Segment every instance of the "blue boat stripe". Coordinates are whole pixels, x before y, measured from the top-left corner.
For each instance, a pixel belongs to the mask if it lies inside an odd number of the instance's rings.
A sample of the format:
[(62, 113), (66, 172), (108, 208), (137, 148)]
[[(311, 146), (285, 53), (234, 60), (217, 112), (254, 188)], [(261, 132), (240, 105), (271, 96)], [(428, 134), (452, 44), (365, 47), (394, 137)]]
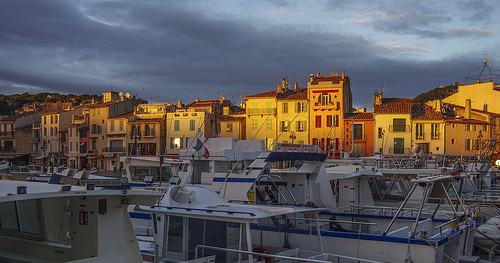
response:
[(232, 178), (218, 177), (214, 177), (213, 180), (213, 182), (231, 182), (248, 183), (253, 183), (255, 180), (255, 178)]

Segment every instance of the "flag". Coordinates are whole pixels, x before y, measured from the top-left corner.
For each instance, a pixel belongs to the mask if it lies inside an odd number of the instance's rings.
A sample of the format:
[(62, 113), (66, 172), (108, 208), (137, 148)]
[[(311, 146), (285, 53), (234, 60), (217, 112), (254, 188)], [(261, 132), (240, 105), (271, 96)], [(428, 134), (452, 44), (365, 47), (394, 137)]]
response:
[(203, 146), (203, 144), (197, 137), (196, 145), (193, 147), (195, 150), (197, 152), (201, 150)]
[(204, 148), (204, 154), (201, 155), (206, 159), (208, 159), (210, 156), (208, 149), (205, 147)]

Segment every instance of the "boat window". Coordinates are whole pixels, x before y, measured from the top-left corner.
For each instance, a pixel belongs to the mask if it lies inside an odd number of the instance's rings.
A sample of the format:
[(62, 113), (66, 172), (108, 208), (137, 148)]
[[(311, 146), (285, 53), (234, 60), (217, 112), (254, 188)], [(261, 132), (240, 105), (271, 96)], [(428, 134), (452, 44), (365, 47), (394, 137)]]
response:
[(40, 227), (39, 223), (40, 221), (38, 217), (37, 209), (35, 200), (24, 200), (17, 202), (17, 211), (19, 222), (19, 231), (27, 233), (38, 234), (40, 233)]
[(69, 233), (69, 225), (71, 212), (70, 211), (70, 203), (69, 199), (63, 198), (52, 198), (48, 199), (44, 199), (42, 203), (46, 225), (46, 234), (49, 241), (65, 244), (71, 244), (71, 239)]
[[(154, 181), (158, 182), (159, 180), (159, 167), (130, 167), (131, 180), (136, 181), (144, 181), (145, 176), (152, 176), (154, 177)], [(170, 179), (171, 175), (170, 167), (162, 167), (161, 173), (162, 181), (166, 182)]]
[(18, 230), (18, 226), (16, 212), (15, 202), (2, 202), (4, 203), (0, 203), (0, 228), (3, 229), (7, 229)]
[(173, 216), (169, 216), (168, 221), (168, 251), (178, 252), (182, 252), (183, 250), (183, 218), (181, 217)]

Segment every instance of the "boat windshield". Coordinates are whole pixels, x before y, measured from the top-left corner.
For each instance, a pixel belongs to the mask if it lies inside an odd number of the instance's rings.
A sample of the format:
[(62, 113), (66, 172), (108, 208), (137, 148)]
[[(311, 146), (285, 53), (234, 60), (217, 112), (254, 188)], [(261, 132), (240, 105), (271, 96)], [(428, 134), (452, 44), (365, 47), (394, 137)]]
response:
[[(159, 167), (130, 167), (130, 175), (132, 180), (135, 181), (140, 181), (140, 182), (144, 181), (145, 177), (148, 176), (153, 176), (154, 181), (159, 181), (160, 171)], [(171, 168), (169, 167), (162, 167), (161, 172), (161, 181), (166, 182), (170, 179), (171, 175)]]

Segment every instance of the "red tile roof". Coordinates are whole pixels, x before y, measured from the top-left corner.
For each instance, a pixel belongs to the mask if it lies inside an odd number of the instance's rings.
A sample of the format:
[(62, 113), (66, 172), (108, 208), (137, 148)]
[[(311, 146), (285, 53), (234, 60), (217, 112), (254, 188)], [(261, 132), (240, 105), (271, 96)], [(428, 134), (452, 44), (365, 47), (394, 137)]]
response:
[(410, 114), (411, 112), (411, 99), (407, 98), (396, 98), (392, 99), (383, 99), (383, 103), (374, 107), (374, 113), (380, 114), (381, 113), (391, 113)]
[(332, 83), (333, 84), (340, 84), (340, 83), (342, 80), (342, 76), (336, 75), (338, 76), (323, 76), (317, 77), (316, 75), (312, 81), (311, 80), (311, 85), (316, 85), (320, 82), (324, 82), (328, 81)]
[(411, 119), (413, 120), (443, 120), (444, 118), (442, 113), (440, 112), (425, 112), (425, 114), (421, 116), (418, 116)]
[(358, 120), (373, 120), (373, 113), (371, 112), (360, 112), (358, 113), (346, 113), (344, 119), (350, 119), (352, 118)]

